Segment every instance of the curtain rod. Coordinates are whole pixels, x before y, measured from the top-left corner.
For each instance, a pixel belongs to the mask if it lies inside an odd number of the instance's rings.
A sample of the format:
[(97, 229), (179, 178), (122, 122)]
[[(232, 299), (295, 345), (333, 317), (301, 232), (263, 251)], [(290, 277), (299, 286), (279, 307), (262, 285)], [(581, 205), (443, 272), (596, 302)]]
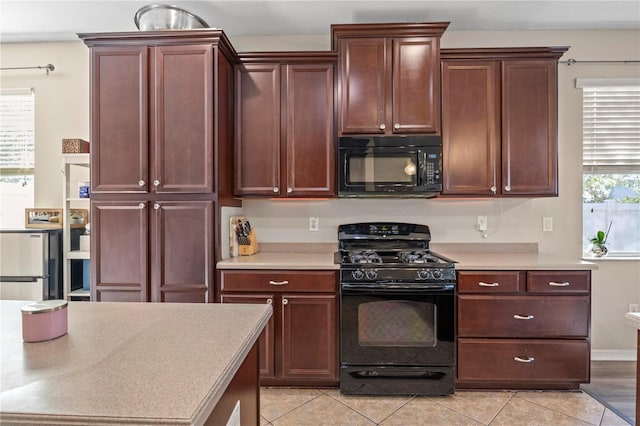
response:
[(591, 64), (636, 64), (640, 63), (640, 60), (576, 60), (572, 58), (564, 61), (559, 61), (559, 63), (563, 63), (569, 66), (576, 64), (584, 63)]
[(50, 71), (54, 71), (55, 69), (54, 65), (50, 64), (48, 64), (44, 66), (21, 67), (14, 67), (0, 68), (0, 71), (9, 70), (14, 70), (33, 69), (46, 69), (46, 73), (48, 76)]

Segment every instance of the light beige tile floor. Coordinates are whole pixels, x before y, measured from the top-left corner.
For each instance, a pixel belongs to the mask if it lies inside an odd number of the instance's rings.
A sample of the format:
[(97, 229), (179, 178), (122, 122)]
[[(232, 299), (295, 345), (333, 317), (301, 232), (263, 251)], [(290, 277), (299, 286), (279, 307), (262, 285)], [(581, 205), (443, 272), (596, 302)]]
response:
[(443, 397), (414, 397), (408, 396), (386, 397), (341, 395), (338, 389), (299, 389), (262, 387), (261, 392), (261, 426), (272, 426), (293, 425), (298, 426), (349, 425), (400, 425), (404, 426), (423, 425), (492, 425), (524, 426), (563, 425), (626, 426), (626, 422), (590, 396), (583, 392), (529, 391), (457, 391), (454, 395)]

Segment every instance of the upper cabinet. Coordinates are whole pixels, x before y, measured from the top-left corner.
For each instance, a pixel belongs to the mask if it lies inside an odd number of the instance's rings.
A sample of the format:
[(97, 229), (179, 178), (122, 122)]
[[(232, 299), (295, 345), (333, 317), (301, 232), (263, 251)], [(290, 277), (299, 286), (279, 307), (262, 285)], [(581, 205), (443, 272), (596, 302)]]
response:
[(272, 53), (240, 54), (240, 64), (236, 65), (235, 164), (235, 194), (239, 196), (296, 197), (336, 197), (335, 180), (334, 80), (336, 55), (330, 52), (292, 52)]
[(557, 62), (568, 47), (548, 48), (442, 49), (442, 127), (443, 149), (443, 195), (470, 196), (558, 196), (557, 163)]
[(338, 51), (338, 119), (340, 135), (360, 134), (440, 134), (440, 73), (439, 46), (440, 38), (449, 23), (430, 23), (425, 24), (356, 24), (332, 25), (332, 48)]
[(198, 35), (185, 33), (179, 41), (175, 37), (163, 36), (152, 38), (144, 33), (121, 33), (110, 37), (97, 34), (80, 35), (91, 49), (91, 103), (92, 111), (91, 134), (92, 147), (91, 158), (91, 193), (214, 193), (214, 64), (218, 62), (216, 44), (222, 32), (210, 31)]

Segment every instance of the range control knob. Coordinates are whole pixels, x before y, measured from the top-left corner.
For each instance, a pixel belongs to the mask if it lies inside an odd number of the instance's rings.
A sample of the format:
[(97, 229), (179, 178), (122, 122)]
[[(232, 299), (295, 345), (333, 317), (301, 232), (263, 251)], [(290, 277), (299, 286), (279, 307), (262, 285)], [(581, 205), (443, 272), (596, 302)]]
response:
[(438, 279), (442, 277), (442, 270), (438, 269), (436, 269), (432, 271), (432, 276), (436, 279)]
[(417, 278), (423, 280), (427, 279), (429, 278), (429, 274), (428, 270), (424, 269), (421, 269), (417, 271)]
[(378, 277), (378, 272), (375, 270), (371, 269), (366, 272), (366, 275), (367, 279), (372, 280), (373, 280)]
[(355, 280), (360, 280), (365, 277), (363, 276), (365, 275), (363, 270), (361, 269), (356, 269), (358, 270), (352, 271), (352, 275)]

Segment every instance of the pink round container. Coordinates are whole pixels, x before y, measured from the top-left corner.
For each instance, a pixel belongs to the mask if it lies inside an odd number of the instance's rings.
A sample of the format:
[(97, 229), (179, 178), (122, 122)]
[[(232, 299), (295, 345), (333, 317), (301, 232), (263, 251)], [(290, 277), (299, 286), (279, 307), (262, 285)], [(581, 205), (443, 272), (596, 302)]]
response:
[(39, 342), (54, 339), (67, 333), (68, 329), (67, 308), (68, 302), (64, 300), (48, 300), (46, 301), (30, 303), (21, 308), (22, 314), (22, 333), (24, 342)]

